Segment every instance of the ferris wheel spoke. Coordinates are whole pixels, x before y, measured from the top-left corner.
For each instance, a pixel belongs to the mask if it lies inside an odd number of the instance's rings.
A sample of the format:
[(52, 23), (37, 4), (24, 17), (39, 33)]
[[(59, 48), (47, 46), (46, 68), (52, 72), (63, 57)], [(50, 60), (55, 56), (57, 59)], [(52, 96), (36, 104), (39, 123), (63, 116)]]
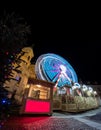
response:
[(59, 75), (59, 73), (57, 73), (52, 79), (53, 83), (54, 82), (58, 79)]

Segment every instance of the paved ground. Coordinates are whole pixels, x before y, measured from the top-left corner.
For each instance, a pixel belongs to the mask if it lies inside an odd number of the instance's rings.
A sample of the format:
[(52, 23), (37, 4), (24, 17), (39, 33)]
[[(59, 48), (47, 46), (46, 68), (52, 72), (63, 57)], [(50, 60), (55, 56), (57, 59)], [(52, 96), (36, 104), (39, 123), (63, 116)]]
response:
[(93, 128), (91, 129), (94, 130), (95, 128), (99, 130), (101, 130), (101, 107), (97, 108), (99, 109), (90, 110), (85, 112), (79, 113), (75, 113), (74, 115), (74, 113), (60, 112), (55, 112), (53, 113), (53, 117), (56, 117), (61, 118), (59, 117), (64, 118), (72, 118), (84, 123), (85, 124)]
[[(52, 116), (48, 117), (32, 117), (34, 116), (27, 117), (29, 116), (23, 117), (13, 117), (9, 118), (9, 120), (5, 122), (1, 128), (1, 130), (101, 130), (101, 123), (99, 122), (101, 119), (101, 107), (98, 109), (92, 110), (81, 113), (75, 113), (77, 114), (64, 112), (58, 111), (60, 112), (54, 112)], [(93, 120), (92, 118), (93, 116)]]

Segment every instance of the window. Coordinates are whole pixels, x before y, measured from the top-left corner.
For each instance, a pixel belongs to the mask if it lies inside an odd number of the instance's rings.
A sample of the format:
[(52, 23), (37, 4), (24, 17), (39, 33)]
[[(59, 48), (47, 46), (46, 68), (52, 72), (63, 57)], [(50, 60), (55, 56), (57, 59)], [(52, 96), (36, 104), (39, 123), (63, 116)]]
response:
[(32, 85), (34, 84), (31, 84), (28, 95), (28, 97), (36, 99), (50, 99), (50, 88), (40, 85), (36, 84)]

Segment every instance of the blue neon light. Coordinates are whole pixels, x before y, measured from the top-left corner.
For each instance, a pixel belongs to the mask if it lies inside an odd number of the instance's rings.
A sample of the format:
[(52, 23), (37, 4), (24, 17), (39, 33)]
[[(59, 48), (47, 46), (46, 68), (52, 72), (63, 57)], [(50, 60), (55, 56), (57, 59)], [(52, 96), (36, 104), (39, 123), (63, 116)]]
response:
[[(49, 54), (44, 54), (40, 56), (39, 57), (36, 62), (35, 67), (35, 71), (38, 78), (41, 79), (49, 81), (56, 83), (57, 79), (58, 79), (60, 74), (61, 74), (61, 77), (58, 83), (58, 87), (61, 87), (67, 84), (68, 85), (72, 84), (71, 83), (71, 81), (76, 82), (78, 82), (78, 79), (75, 71), (71, 65), (70, 64), (70, 63), (65, 60), (65, 59), (58, 55), (51, 53), (47, 53)], [(66, 69), (65, 72), (62, 72), (60, 65), (61, 67), (61, 65)]]

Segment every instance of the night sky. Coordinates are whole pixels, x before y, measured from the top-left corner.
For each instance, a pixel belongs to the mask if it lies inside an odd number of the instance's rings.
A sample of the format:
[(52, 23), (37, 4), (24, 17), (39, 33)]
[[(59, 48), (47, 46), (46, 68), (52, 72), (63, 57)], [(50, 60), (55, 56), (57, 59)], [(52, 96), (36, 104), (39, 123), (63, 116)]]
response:
[[(100, 56), (101, 50), (101, 40), (84, 40), (87, 38), (83, 37), (83, 38), (80, 36), (85, 34), (81, 34), (82, 32), (77, 33), (78, 30), (73, 28), (73, 27), (77, 25), (71, 25), (69, 22), (68, 24), (65, 17), (61, 17), (58, 13), (55, 12), (54, 15), (50, 13), (46, 14), (47, 10), (45, 11), (39, 11), (39, 8), (37, 8), (37, 10), (33, 8), (22, 6), (15, 6), (17, 5), (8, 7), (10, 6), (0, 8), (0, 15), (2, 14), (4, 10), (9, 13), (14, 12), (24, 18), (29, 25), (30, 25), (32, 34), (31, 35), (31, 39), (29, 42), (29, 46), (32, 44), (34, 44), (34, 49), (33, 47), (34, 52), (34, 56), (35, 55), (32, 61), (35, 62), (38, 57), (42, 54), (50, 53), (54, 53), (59, 55), (66, 59), (69, 62), (76, 72), (79, 79), (81, 79), (83, 82), (88, 81), (96, 81), (101, 82), (100, 80), (101, 78), (100, 73), (101, 75), (101, 60)], [(70, 39), (82, 39), (80, 40), (68, 40)]]
[(78, 76), (78, 78), (84, 82), (86, 81), (90, 81), (92, 82), (96, 81), (100, 82), (101, 77), (100, 76), (101, 71), (100, 67), (101, 67), (100, 59), (101, 41), (101, 40), (72, 40), (60, 39), (42, 38), (44, 39), (40, 39), (38, 43), (37, 41), (34, 47), (35, 60), (42, 54), (50, 53), (54, 53), (59, 55), (66, 59), (72, 66), (76, 72)]

